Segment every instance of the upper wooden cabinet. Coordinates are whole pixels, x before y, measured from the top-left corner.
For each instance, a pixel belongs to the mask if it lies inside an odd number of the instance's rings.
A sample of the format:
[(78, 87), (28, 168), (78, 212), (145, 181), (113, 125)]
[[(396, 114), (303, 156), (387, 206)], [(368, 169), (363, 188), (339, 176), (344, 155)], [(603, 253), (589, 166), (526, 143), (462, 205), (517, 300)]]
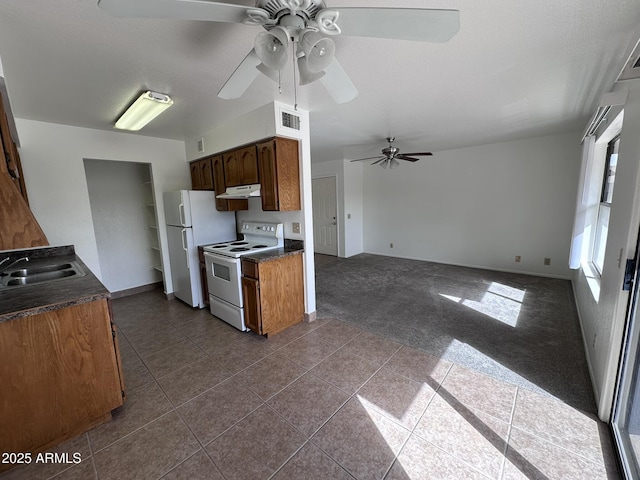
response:
[(190, 168), (192, 184), (192, 190), (214, 190), (214, 184), (212, 164), (212, 158), (208, 156), (208, 158), (197, 160), (190, 163)]
[[(212, 157), (211, 156), (213, 171), (214, 189), (217, 195), (226, 191), (226, 184), (224, 168), (224, 160), (223, 155), (217, 155)], [(236, 199), (228, 200), (216, 198), (216, 209), (219, 211), (229, 211), (248, 210), (248, 199)]]
[(292, 211), (301, 209), (299, 171), (299, 162), (298, 141), (284, 138), (277, 137), (257, 145), (259, 171), (261, 187), (262, 209), (266, 211)]
[(224, 164), (225, 186), (237, 186), (242, 185), (255, 184), (259, 182), (258, 175), (258, 169), (256, 157), (256, 149), (255, 145), (245, 147), (228, 152), (223, 154)]
[(29, 208), (20, 161), (16, 145), (11, 138), (7, 119), (2, 102), (2, 97), (0, 97), (0, 227), (0, 250), (35, 247), (49, 245), (46, 236)]
[[(228, 187), (247, 185), (261, 183), (262, 211), (290, 211), (301, 210), (300, 188), (299, 145), (298, 140), (279, 137), (275, 137), (268, 140), (220, 153), (204, 159), (193, 161), (190, 165), (193, 190), (215, 190), (216, 194), (224, 193)], [(216, 208), (220, 211), (229, 211), (248, 210), (248, 199), (216, 199)]]

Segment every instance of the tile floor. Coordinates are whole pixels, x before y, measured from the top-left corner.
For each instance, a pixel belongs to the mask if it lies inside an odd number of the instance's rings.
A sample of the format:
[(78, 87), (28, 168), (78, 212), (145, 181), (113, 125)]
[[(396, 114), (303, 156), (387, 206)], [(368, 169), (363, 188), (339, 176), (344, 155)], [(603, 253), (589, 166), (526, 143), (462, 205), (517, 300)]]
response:
[(178, 301), (166, 301), (157, 290), (112, 301), (115, 319), (120, 329), (119, 338), (128, 397), (124, 406), (114, 412), (113, 420), (60, 446), (56, 451), (82, 454), (81, 464), (35, 464), (0, 475), (0, 479), (188, 479), (402, 479), (578, 479), (619, 478), (606, 426), (589, 413), (578, 411), (559, 401), (495, 379), (362, 330), (332, 318), (299, 324), (269, 339), (238, 331), (202, 311), (193, 310)]

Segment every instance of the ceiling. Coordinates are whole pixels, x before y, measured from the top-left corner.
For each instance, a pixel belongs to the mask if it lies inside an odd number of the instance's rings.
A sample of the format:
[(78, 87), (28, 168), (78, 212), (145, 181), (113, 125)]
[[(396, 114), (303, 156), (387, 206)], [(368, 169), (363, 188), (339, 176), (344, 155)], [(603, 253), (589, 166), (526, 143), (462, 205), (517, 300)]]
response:
[[(345, 149), (352, 155), (367, 156), (385, 146), (384, 137), (394, 135), (402, 151), (442, 150), (559, 132), (583, 130), (602, 93), (610, 89), (640, 36), (640, 3), (636, 0), (605, 2), (601, 0), (421, 0), (326, 0), (327, 7), (364, 6), (451, 8), (460, 10), (460, 32), (445, 44), (335, 36), (337, 58), (361, 94), (348, 104), (335, 104), (319, 82), (297, 89), (297, 105), (310, 112), (312, 161), (341, 158)], [(260, 75), (240, 100), (222, 100), (215, 95), (252, 46), (260, 27), (236, 24), (158, 19), (128, 19), (112, 17), (97, 6), (97, 0), (1, 0), (0, 5), (0, 57), (14, 117), (100, 129), (111, 130), (114, 120), (145, 89), (169, 94), (176, 104), (137, 134), (182, 140), (197, 137), (222, 123), (275, 100), (294, 105), (293, 69), (285, 71), (281, 94), (274, 82)], [(253, 0), (226, 2), (253, 6)]]

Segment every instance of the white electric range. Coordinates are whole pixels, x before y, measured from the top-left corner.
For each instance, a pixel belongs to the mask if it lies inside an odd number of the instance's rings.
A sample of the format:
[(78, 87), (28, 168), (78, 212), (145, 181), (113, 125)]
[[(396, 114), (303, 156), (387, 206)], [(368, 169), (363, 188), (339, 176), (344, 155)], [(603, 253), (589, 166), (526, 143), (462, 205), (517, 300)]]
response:
[(241, 277), (242, 277), (241, 260), (243, 255), (253, 254), (284, 247), (283, 224), (278, 223), (243, 221), (240, 230), (242, 239), (231, 242), (227, 242), (206, 246), (204, 248), (210, 308), (211, 313), (222, 320), (243, 331), (247, 330), (244, 319), (244, 306)]

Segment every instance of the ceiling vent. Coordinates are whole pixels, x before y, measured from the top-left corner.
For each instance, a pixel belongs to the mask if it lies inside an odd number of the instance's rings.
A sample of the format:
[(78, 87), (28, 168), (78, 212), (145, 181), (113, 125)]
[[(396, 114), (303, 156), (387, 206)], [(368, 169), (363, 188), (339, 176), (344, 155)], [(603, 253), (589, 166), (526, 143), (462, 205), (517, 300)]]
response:
[(282, 111), (282, 126), (288, 128), (300, 131), (301, 128), (300, 123), (300, 117), (296, 115), (286, 112)]
[(640, 78), (640, 40), (636, 44), (633, 51), (619, 75), (617, 81), (628, 80)]

